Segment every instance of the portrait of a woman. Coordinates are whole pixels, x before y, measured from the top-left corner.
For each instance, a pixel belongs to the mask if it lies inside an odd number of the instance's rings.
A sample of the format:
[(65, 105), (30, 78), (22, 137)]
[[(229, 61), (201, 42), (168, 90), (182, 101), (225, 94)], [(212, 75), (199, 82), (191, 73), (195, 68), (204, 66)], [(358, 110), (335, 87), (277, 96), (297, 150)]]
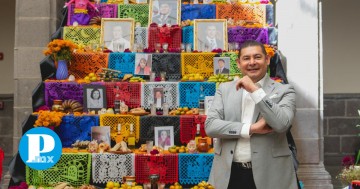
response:
[(135, 74), (140, 75), (150, 75), (151, 69), (152, 68), (148, 66), (147, 63), (148, 62), (145, 58), (141, 58), (135, 70)]
[(99, 110), (103, 108), (106, 108), (106, 97), (105, 90), (106, 92), (105, 86), (97, 85), (85, 85), (83, 89), (84, 95), (84, 106), (85, 110)]
[(170, 135), (170, 131), (168, 130), (161, 130), (160, 132), (159, 130), (158, 145), (164, 149), (166, 148), (164, 147), (169, 147), (171, 144), (170, 136), (168, 135)]

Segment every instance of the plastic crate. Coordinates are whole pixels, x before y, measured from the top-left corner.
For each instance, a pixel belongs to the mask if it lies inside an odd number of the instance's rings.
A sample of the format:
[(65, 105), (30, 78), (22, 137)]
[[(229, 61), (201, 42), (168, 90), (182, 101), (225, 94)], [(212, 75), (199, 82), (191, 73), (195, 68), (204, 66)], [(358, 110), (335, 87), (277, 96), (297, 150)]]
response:
[(110, 126), (110, 132), (111, 138), (114, 142), (116, 137), (117, 132), (117, 128), (118, 124), (121, 124), (121, 133), (125, 142), (127, 142), (128, 135), (130, 134), (130, 123), (134, 124), (136, 141), (139, 141), (139, 126), (140, 128), (139, 116), (125, 115), (124, 115), (104, 114), (100, 116), (100, 126)]
[(126, 74), (134, 74), (135, 68), (135, 53), (126, 53), (118, 52), (116, 53), (110, 53), (109, 57), (108, 68), (116, 70), (121, 71), (121, 74), (119, 74), (119, 77), (123, 77)]
[(91, 168), (91, 154), (83, 153), (76, 153), (78, 154), (70, 153), (65, 153), (67, 154), (62, 154), (60, 159), (57, 164), (50, 168), (46, 170), (35, 170), (30, 168), (26, 165), (26, 181), (28, 185), (48, 185), (53, 183), (62, 182), (67, 182), (73, 186), (77, 187), (85, 184), (89, 184), (90, 180)]
[(247, 40), (255, 40), (261, 43), (265, 44), (269, 44), (268, 28), (249, 28), (238, 26), (234, 27), (228, 28), (228, 39), (229, 43), (233, 42), (237, 42), (240, 45), (246, 41)]
[(82, 104), (83, 102), (83, 86), (80, 84), (73, 82), (45, 82), (45, 104), (50, 110), (53, 104), (53, 100), (67, 100), (72, 99), (77, 101)]
[[(98, 16), (102, 18), (117, 18), (118, 6), (114, 4), (108, 4), (102, 3), (100, 4), (96, 4), (94, 5), (98, 8), (99, 12), (98, 12), (91, 7), (88, 6), (87, 10), (90, 17), (91, 18)], [(73, 4), (72, 3), (70, 7), (69, 5), (68, 14), (67, 24), (68, 26), (72, 25), (71, 23), (71, 19), (74, 14), (73, 10), (74, 10), (75, 5)]]
[(102, 68), (107, 68), (108, 66), (108, 58), (109, 54), (107, 53), (73, 53), (72, 55), (71, 66), (69, 66), (69, 75), (74, 75), (76, 79), (82, 79), (87, 76), (88, 76), (89, 73), (100, 73), (102, 72)]
[(100, 42), (100, 40), (101, 28), (97, 26), (79, 26), (75, 27), (69, 26), (65, 26), (63, 29), (63, 39), (65, 40), (69, 40), (76, 44), (85, 46), (93, 44), (99, 44)]
[(180, 139), (181, 143), (186, 144), (191, 140), (192, 140), (195, 138), (196, 134), (196, 125), (199, 124), (200, 124), (200, 134), (205, 137), (206, 136), (207, 136), (205, 132), (204, 125), (206, 119), (206, 115), (184, 115), (180, 116)]
[(181, 78), (181, 61), (180, 54), (178, 53), (154, 53), (152, 57), (152, 71), (156, 73), (156, 75), (160, 75), (160, 72), (166, 72), (166, 80), (169, 81), (179, 81)]
[(135, 83), (127, 82), (106, 82), (105, 84), (106, 88), (107, 102), (107, 107), (110, 108), (114, 108), (114, 103), (116, 96), (120, 96), (118, 98), (123, 101), (125, 101), (125, 104), (130, 108), (137, 108), (141, 106), (141, 83), (139, 82), (133, 82)]
[(177, 145), (183, 145), (180, 141), (180, 116), (141, 116), (140, 119), (140, 126), (141, 124), (140, 130), (140, 134), (139, 143), (144, 144), (148, 140), (155, 140), (154, 136), (156, 135), (154, 133), (155, 127), (168, 126), (173, 126), (174, 128), (174, 144)]
[(145, 82), (147, 83), (142, 83), (142, 101), (141, 103), (144, 108), (149, 109), (150, 109), (151, 105), (154, 101), (154, 88), (163, 88), (164, 98), (165, 96), (165, 101), (169, 106), (170, 110), (178, 107), (178, 95), (179, 93), (178, 82)]
[(216, 19), (216, 5), (214, 4), (182, 4), (181, 9), (181, 21), (187, 20), (202, 19)]
[(179, 83), (180, 103), (180, 107), (198, 108), (199, 106), (199, 97), (201, 92), (200, 89), (202, 85), (204, 97), (205, 96), (214, 96), (216, 91), (216, 83), (212, 82), (181, 82)]
[(168, 48), (171, 49), (180, 49), (182, 35), (181, 34), (181, 29), (179, 26), (173, 25), (172, 27), (168, 27), (166, 26), (160, 27), (159, 28), (157, 24), (151, 24), (148, 31), (149, 35), (148, 41), (148, 45), (150, 49), (155, 49), (155, 44), (158, 43), (162, 44), (164, 43), (168, 43)]
[(109, 181), (117, 182), (122, 183), (124, 182), (123, 178), (124, 176), (135, 175), (135, 155), (134, 153), (128, 154), (103, 154), (93, 153), (92, 156), (92, 181), (95, 183), (106, 183)]
[(99, 124), (99, 117), (96, 115), (89, 115), (77, 116), (71, 115), (67, 115), (62, 118), (62, 121), (60, 125), (60, 126), (55, 128), (55, 131), (58, 135), (62, 143), (63, 148), (64, 147), (71, 147), (71, 144), (75, 143), (77, 139), (78, 140), (82, 141), (86, 140), (91, 141), (91, 127), (94, 126), (98, 126)]
[(206, 78), (212, 76), (214, 72), (214, 68), (213, 59), (216, 54), (217, 53), (182, 53), (181, 56), (181, 60), (182, 66), (181, 64), (182, 71), (182, 75), (191, 74), (195, 74), (197, 73), (201, 75)]
[(118, 10), (118, 18), (133, 18), (135, 21), (135, 23), (138, 22), (140, 23), (142, 27), (146, 27), (148, 26), (149, 16), (149, 5), (147, 4), (119, 4)]
[(179, 162), (179, 182), (182, 184), (196, 184), (201, 182), (202, 181), (208, 181), (214, 157), (214, 154), (192, 154), (180, 153), (178, 154)]
[(141, 154), (136, 154), (135, 158), (135, 162), (136, 182), (139, 183), (144, 183), (149, 182), (149, 175), (152, 174), (159, 174), (160, 177), (159, 182), (165, 183), (170, 184), (168, 183), (173, 183), (178, 181), (178, 155), (176, 154), (161, 154), (157, 155)]

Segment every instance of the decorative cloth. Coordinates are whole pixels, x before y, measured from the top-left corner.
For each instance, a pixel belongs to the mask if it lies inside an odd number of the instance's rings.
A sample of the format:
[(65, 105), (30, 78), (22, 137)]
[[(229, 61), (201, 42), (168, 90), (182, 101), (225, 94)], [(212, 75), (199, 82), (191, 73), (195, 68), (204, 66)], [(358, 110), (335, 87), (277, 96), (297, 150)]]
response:
[(141, 93), (142, 91), (141, 100), (141, 105), (146, 109), (150, 109), (152, 103), (154, 103), (154, 88), (163, 88), (163, 92), (165, 100), (165, 101), (169, 106), (170, 109), (173, 109), (179, 106), (178, 100), (179, 88), (178, 89), (179, 82), (147, 82), (142, 84), (142, 88)]
[(178, 155), (176, 154), (160, 154), (156, 155), (142, 154), (136, 154), (135, 159), (136, 182), (141, 183), (149, 182), (149, 175), (152, 174), (159, 174), (160, 177), (159, 182), (165, 183), (170, 184), (168, 183), (173, 183), (178, 181)]
[(91, 154), (83, 153), (63, 153), (58, 163), (51, 168), (46, 170), (35, 170), (30, 168), (26, 165), (26, 183), (29, 185), (34, 185), (38, 186), (43, 185), (48, 185), (54, 183), (63, 182), (67, 182), (73, 186), (78, 187), (84, 184), (89, 184), (90, 180), (91, 166)]
[(103, 154), (93, 153), (92, 156), (92, 179), (94, 183), (106, 183), (110, 181), (124, 183), (123, 178), (124, 176), (135, 175), (135, 155), (134, 153), (128, 154)]
[(199, 154), (192, 154), (180, 153), (178, 154), (179, 162), (179, 180), (181, 184), (195, 184), (200, 183), (200, 182), (205, 180), (205, 181), (209, 179), (210, 172), (212, 165), (214, 154), (207, 154), (203, 153)]
[(214, 4), (182, 4), (181, 9), (181, 21), (187, 20), (202, 19), (216, 19), (216, 5)]

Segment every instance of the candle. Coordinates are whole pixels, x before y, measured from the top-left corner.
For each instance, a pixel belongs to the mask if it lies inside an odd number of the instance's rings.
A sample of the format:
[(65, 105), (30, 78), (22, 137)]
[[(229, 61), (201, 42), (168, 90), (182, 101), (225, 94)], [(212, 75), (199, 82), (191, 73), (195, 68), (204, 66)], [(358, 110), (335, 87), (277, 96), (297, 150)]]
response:
[(119, 123), (117, 128), (119, 134), (121, 130), (121, 124), (120, 125)]

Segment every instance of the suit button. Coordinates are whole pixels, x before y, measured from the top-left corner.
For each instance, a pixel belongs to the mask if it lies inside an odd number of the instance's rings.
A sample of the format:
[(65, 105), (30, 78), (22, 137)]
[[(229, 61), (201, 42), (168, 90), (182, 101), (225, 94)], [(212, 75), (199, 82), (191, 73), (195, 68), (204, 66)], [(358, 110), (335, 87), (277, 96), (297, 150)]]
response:
[(233, 154), (233, 150), (231, 150), (230, 153)]

